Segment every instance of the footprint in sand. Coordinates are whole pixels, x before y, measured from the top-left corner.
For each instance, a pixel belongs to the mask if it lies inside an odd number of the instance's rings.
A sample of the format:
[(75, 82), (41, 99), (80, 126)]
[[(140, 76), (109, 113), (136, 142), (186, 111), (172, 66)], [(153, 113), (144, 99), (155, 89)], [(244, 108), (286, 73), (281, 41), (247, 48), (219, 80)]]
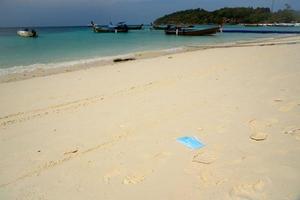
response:
[(203, 186), (204, 185), (210, 185), (214, 183), (214, 181), (216, 178), (212, 172), (208, 171), (202, 171), (200, 175), (199, 176), (200, 180)]
[(139, 175), (135, 174), (135, 175), (128, 176), (127, 175), (123, 181), (123, 184), (127, 185), (130, 184), (136, 184), (140, 183), (145, 180), (145, 175)]
[(206, 170), (203, 169), (199, 175), (199, 181), (201, 182), (201, 186), (206, 186), (210, 187), (211, 186), (215, 186), (220, 185), (228, 181), (228, 179), (227, 178), (223, 178), (217, 175), (212, 171), (206, 169)]
[(290, 126), (292, 127), (287, 127), (284, 132), (284, 134), (287, 134), (293, 136), (295, 139), (300, 141), (300, 128), (296, 128), (295, 126)]
[(271, 127), (279, 122), (280, 121), (276, 118), (270, 118), (266, 120), (265, 125), (267, 127)]
[[(161, 162), (167, 159), (171, 154), (170, 152), (163, 152), (165, 151), (152, 155), (151, 155), (149, 160), (147, 158), (147, 162), (143, 163), (142, 167), (141, 167), (133, 172), (132, 175), (129, 175), (125, 177), (122, 183), (125, 185), (133, 184), (137, 184), (142, 182), (147, 178), (145, 177), (153, 173), (154, 173), (155, 166)], [(148, 164), (148, 160), (149, 162), (150, 160), (151, 165)], [(146, 166), (148, 167), (145, 167)]]
[(263, 132), (258, 132), (254, 131), (250, 136), (251, 139), (257, 141), (262, 141), (267, 139), (268, 135), (267, 133)]
[(253, 183), (246, 183), (238, 185), (233, 187), (229, 194), (232, 199), (243, 200), (247, 199), (248, 200), (259, 200), (266, 199), (266, 194), (264, 193), (266, 186), (266, 182), (262, 181), (263, 180), (259, 180)]
[(111, 179), (120, 175), (121, 173), (122, 172), (118, 169), (114, 169), (106, 173), (103, 177), (104, 182), (108, 184), (110, 183)]
[(266, 128), (271, 127), (279, 122), (280, 121), (276, 118), (266, 118), (268, 119), (261, 120), (253, 119), (248, 122), (250, 127), (252, 128), (250, 129), (255, 129), (262, 130)]
[(269, 134), (260, 130), (263, 129), (266, 127), (268, 127), (272, 125), (272, 122), (260, 122), (255, 119), (249, 121), (249, 125), (252, 130), (252, 134), (250, 135), (250, 139), (257, 141), (262, 141), (267, 139), (268, 135)]
[(157, 160), (163, 160), (170, 156), (172, 154), (169, 152), (162, 152), (155, 154), (152, 158), (152, 159)]
[(193, 158), (192, 162), (194, 162), (204, 164), (211, 164), (216, 161), (217, 157), (215, 153), (211, 151), (202, 151), (204, 152), (197, 153), (197, 154), (193, 156)]
[(279, 108), (278, 110), (281, 112), (288, 112), (295, 108), (298, 104), (297, 102), (290, 102), (280, 107)]

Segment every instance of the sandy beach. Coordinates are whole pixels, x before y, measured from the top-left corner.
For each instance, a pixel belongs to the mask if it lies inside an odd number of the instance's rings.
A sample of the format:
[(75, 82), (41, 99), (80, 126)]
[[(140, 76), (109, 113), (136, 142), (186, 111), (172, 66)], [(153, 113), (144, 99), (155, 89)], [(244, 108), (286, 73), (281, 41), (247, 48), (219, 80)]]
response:
[[(17, 78), (13, 81), (0, 83), (0, 199), (36, 200), (57, 199), (97, 199), (114, 200), (123, 199), (138, 200), (142, 199), (157, 200), (217, 199), (260, 200), (266, 199), (279, 200), (300, 200), (300, 55), (300, 36), (271, 40), (267, 42), (245, 43), (239, 45), (204, 49), (139, 59), (132, 61), (48, 75), (22, 80)], [(206, 146), (198, 150), (192, 150), (177, 142), (177, 138), (184, 136), (197, 136)]]

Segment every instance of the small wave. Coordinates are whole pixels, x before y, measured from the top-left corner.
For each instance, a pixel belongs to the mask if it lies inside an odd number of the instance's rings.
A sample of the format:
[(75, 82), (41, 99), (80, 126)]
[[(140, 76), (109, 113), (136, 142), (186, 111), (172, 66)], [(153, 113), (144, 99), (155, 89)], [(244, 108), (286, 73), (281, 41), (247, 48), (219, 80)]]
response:
[(77, 66), (84, 66), (101, 62), (105, 63), (108, 62), (112, 62), (114, 59), (119, 58), (123, 58), (134, 57), (139, 54), (140, 55), (147, 55), (147, 53), (151, 52), (155, 52), (165, 54), (170, 54), (182, 51), (186, 48), (183, 47), (177, 47), (173, 48), (151, 51), (135, 52), (127, 54), (116, 55), (112, 56), (98, 57), (69, 61), (62, 62), (46, 63), (37, 63), (30, 65), (20, 65), (7, 68), (0, 68), (0, 76), (12, 75), (13, 74), (28, 73), (33, 72), (37, 70), (44, 70), (62, 68), (71, 68)]
[(29, 73), (34, 71), (37, 70), (44, 69), (42, 70), (61, 68), (68, 68), (76, 66), (91, 64), (99, 62), (107, 62), (111, 61), (116, 58), (131, 57), (135, 55), (131, 54), (122, 54), (124, 55), (114, 56), (98, 57), (86, 59), (82, 59), (78, 60), (61, 62), (47, 63), (38, 63), (30, 65), (20, 65), (7, 68), (1, 68), (0, 71), (0, 76), (4, 76), (6, 75), (24, 73), (24, 72)]

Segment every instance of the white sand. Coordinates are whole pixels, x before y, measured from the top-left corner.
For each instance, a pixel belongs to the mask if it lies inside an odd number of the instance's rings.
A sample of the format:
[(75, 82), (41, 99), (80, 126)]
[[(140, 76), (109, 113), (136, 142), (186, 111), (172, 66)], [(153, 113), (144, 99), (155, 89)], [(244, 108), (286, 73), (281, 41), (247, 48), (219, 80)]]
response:
[[(224, 199), (253, 199), (292, 200), (300, 198), (300, 45), (292, 43), (300, 38), (292, 38), (284, 45), (223, 48), (189, 52), (77, 71), (13, 82), (0, 84), (0, 199), (113, 199), (148, 200)], [(199, 150), (190, 150), (175, 140), (181, 136), (197, 136), (207, 145)]]

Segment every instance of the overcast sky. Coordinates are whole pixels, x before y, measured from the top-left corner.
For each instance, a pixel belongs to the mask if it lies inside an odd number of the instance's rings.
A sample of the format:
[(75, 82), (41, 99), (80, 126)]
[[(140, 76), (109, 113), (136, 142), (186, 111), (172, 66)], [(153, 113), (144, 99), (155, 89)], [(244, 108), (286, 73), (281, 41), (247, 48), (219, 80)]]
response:
[[(126, 21), (129, 23), (148, 23), (161, 16), (175, 11), (192, 8), (203, 8), (208, 10), (212, 10), (227, 6), (228, 7), (244, 6), (261, 7), (271, 7), (272, 0), (0, 0), (0, 27), (13, 26), (42, 26), (69, 25), (84, 25), (88, 24), (90, 20), (94, 20), (99, 24), (106, 24), (110, 22)], [(290, 4), (295, 9), (300, 10), (300, 0), (275, 0), (275, 9), (283, 8), (285, 3)]]

